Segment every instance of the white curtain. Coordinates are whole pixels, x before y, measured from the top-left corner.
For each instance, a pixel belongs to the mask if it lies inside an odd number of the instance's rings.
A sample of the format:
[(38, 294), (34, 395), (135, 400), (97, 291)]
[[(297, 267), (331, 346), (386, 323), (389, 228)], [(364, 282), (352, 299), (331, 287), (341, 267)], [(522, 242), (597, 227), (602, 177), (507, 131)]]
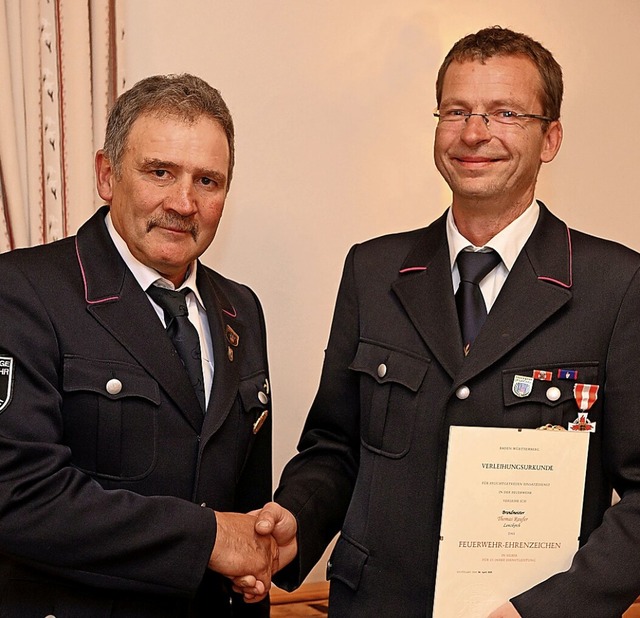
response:
[(123, 78), (118, 72), (118, 56), (122, 54), (123, 31), (117, 28), (118, 0), (0, 0), (0, 251), (53, 241), (73, 233), (95, 210), (99, 203), (94, 181), (93, 158), (95, 150), (101, 148), (108, 106), (120, 92)]

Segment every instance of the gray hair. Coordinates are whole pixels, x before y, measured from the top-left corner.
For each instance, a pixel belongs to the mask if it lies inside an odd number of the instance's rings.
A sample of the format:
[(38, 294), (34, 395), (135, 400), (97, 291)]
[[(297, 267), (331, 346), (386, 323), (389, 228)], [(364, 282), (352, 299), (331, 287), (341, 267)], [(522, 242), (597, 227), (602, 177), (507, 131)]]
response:
[(188, 74), (178, 75), (157, 75), (146, 78), (138, 82), (130, 89), (119, 96), (111, 110), (108, 118), (103, 151), (111, 163), (117, 176), (121, 174), (121, 164), (128, 137), (135, 121), (144, 113), (159, 116), (174, 116), (188, 122), (194, 122), (204, 115), (218, 122), (226, 134), (229, 150), (229, 165), (227, 183), (227, 190), (231, 180), (235, 158), (233, 121), (230, 112), (219, 91), (212, 87), (199, 77)]

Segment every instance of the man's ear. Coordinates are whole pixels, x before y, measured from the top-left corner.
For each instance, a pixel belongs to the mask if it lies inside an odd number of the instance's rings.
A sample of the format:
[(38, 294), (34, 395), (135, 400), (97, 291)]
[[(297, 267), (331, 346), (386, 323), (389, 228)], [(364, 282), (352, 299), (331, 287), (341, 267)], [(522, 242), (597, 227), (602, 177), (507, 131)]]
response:
[(115, 171), (110, 160), (102, 149), (96, 152), (95, 161), (95, 169), (97, 190), (99, 195), (106, 203), (110, 204), (113, 196), (113, 183), (115, 175)]
[(544, 138), (544, 145), (541, 154), (541, 162), (546, 163), (550, 162), (554, 159), (560, 148), (563, 136), (563, 129), (559, 120), (552, 121), (546, 131)]

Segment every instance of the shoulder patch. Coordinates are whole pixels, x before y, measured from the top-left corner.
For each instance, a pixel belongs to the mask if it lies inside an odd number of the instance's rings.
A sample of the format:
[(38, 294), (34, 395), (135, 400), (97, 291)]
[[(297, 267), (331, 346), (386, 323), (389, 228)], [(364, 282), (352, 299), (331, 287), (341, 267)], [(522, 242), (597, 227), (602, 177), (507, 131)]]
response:
[(13, 389), (14, 367), (14, 361), (13, 357), (0, 355), (0, 413), (4, 411), (10, 403)]

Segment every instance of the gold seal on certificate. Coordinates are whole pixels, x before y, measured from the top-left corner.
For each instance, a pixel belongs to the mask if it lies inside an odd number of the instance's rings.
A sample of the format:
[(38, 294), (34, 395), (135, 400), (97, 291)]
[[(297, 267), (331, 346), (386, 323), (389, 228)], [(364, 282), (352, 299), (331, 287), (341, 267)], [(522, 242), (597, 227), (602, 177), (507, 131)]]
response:
[(556, 573), (567, 569), (578, 547), (589, 435), (585, 432), (523, 430), (508, 428), (454, 427), (450, 430), (433, 618), (483, 618), (506, 601)]

